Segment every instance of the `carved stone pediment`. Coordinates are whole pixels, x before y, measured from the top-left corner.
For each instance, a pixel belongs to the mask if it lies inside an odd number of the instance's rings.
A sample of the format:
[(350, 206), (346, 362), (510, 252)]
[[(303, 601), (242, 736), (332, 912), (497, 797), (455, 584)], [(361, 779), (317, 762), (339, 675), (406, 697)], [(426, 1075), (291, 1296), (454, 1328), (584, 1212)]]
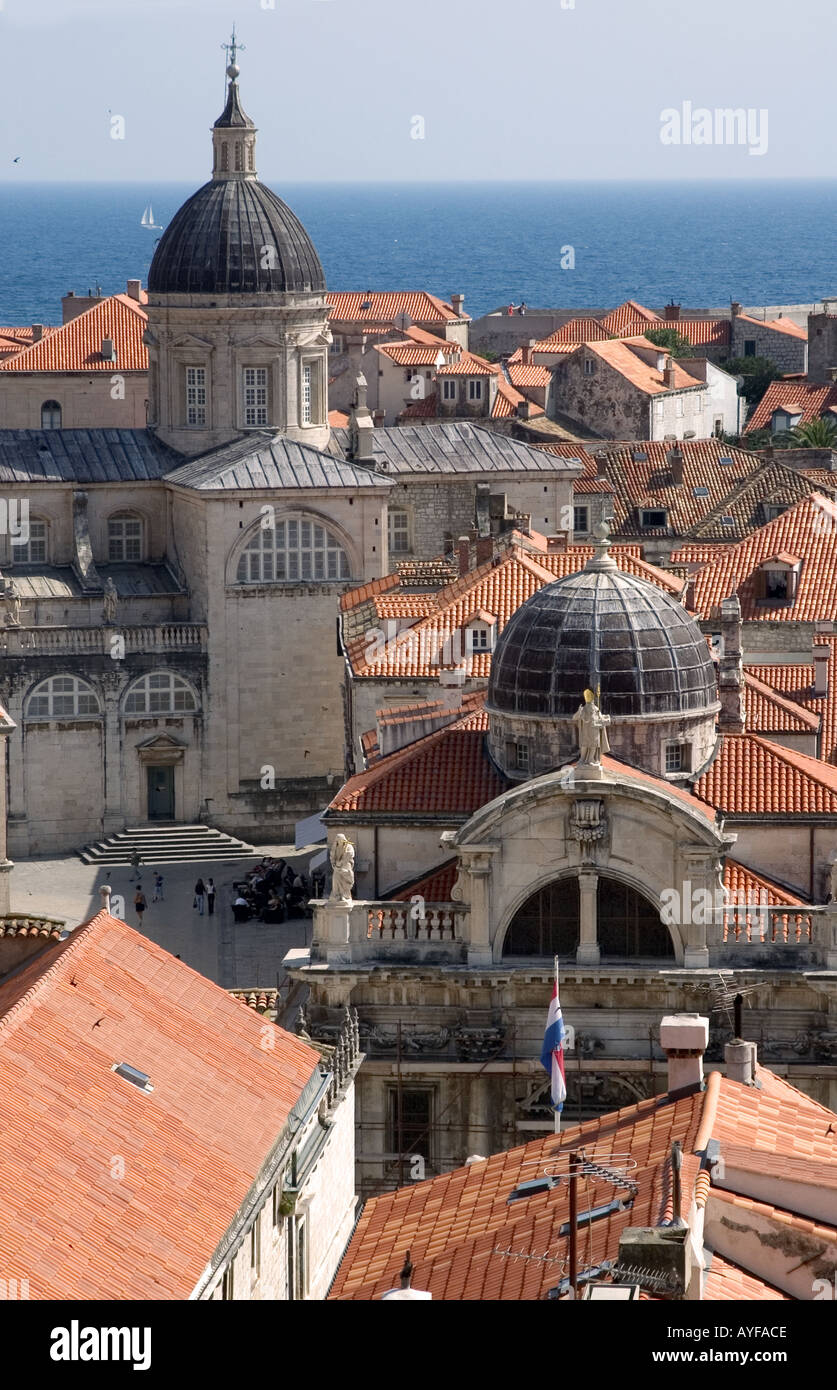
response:
[(583, 863), (592, 863), (594, 859), (595, 846), (604, 839), (607, 833), (608, 823), (603, 800), (595, 798), (577, 799), (573, 804), (569, 820), (570, 835), (579, 845)]

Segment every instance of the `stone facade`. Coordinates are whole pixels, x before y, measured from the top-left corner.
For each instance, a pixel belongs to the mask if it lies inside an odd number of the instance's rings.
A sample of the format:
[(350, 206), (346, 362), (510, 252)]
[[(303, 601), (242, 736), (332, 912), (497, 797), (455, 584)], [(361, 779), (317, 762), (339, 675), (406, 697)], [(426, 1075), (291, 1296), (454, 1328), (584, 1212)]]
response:
[(729, 356), (734, 359), (749, 356), (766, 357), (782, 372), (804, 373), (809, 369), (809, 346), (803, 338), (771, 327), (768, 323), (760, 324), (757, 320), (741, 316), (733, 307)]
[(825, 312), (810, 315), (808, 321), (809, 352), (808, 369), (808, 380), (812, 383), (826, 384), (834, 381), (833, 372), (837, 365), (837, 316), (834, 312), (834, 301), (832, 301)]
[[(714, 426), (709, 389), (704, 385), (678, 389), (670, 388), (652, 395), (644, 391), (600, 357), (594, 357), (592, 374), (586, 366), (587, 356), (584, 347), (555, 364), (548, 414), (555, 419), (557, 413), (575, 419), (603, 438), (624, 439), (709, 438), (713, 433)], [(658, 356), (663, 363), (666, 356), (662, 351)]]
[(0, 372), (0, 429), (42, 429), (42, 406), (53, 400), (61, 406), (61, 428), (145, 428), (148, 397), (148, 374), (144, 371), (121, 371), (115, 366), (113, 374), (97, 372), (93, 375), (81, 373), (8, 373)]

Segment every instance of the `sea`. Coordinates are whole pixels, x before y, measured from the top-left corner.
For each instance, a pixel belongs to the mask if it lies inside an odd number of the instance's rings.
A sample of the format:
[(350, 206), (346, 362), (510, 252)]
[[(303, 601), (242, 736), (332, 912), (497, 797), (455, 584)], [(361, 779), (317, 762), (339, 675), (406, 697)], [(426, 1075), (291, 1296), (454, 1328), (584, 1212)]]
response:
[[(444, 298), (458, 291), (473, 318), (511, 302), (544, 308), (612, 306), (629, 297), (657, 308), (672, 299), (686, 307), (720, 307), (735, 299), (748, 306), (810, 303), (836, 292), (837, 181), (632, 183), (284, 184), (264, 177), (302, 220), (319, 252), (329, 288), (360, 290), (426, 289)], [(71, 288), (81, 295), (98, 285), (106, 294), (123, 290), (129, 277), (145, 282), (160, 231), (141, 226), (143, 210), (151, 203), (155, 221), (164, 227), (196, 186), (184, 184), (40, 184), (6, 181), (0, 184), (0, 324), (58, 323), (61, 297)]]

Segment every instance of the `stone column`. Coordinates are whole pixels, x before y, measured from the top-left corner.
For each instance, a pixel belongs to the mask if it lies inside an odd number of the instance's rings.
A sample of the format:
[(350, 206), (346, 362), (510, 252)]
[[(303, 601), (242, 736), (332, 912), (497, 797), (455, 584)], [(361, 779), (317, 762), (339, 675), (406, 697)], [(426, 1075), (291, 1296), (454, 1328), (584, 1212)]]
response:
[(469, 966), (485, 966), (493, 963), (490, 878), (492, 869), (492, 856), (498, 852), (498, 847), (481, 846), (473, 849), (464, 849), (460, 851), (463, 867), (469, 875), (469, 890), (467, 895), (469, 901), (467, 962)]
[(318, 947), (318, 957), (330, 963), (345, 963), (351, 959), (350, 926), (352, 908), (355, 904), (329, 900), (314, 900), (313, 947)]
[(0, 710), (0, 917), (10, 912), (10, 872), (13, 867), (12, 861), (8, 859), (6, 851), (7, 838), (6, 823), (7, 806), (6, 799), (6, 769), (8, 738), (16, 726), (12, 720), (5, 712)]
[(723, 909), (722, 868), (717, 851), (703, 846), (686, 846), (683, 855), (684, 868), (680, 887), (681, 901), (680, 924), (684, 950), (684, 968), (700, 969), (709, 967), (708, 937), (717, 911)]
[[(103, 834), (107, 836), (121, 830), (126, 822), (126, 814), (123, 802), (122, 751), (120, 712), (120, 697), (124, 682), (123, 673), (115, 667), (113, 672), (103, 678), (104, 712), (102, 728), (102, 749), (104, 772)], [(138, 817), (139, 822), (145, 821), (146, 815), (141, 807)], [(141, 798), (144, 789), (140, 789)]]
[(600, 949), (597, 937), (597, 899), (598, 873), (594, 871), (582, 870), (578, 874), (580, 897), (580, 934), (576, 957), (576, 963), (583, 966), (598, 965), (600, 961)]
[(28, 831), (24, 775), (24, 741), (23, 697), (26, 686), (22, 681), (9, 695), (7, 710), (9, 715), (18, 725), (12, 745), (7, 744), (8, 770), (8, 810), (3, 829), (13, 853), (24, 855), (28, 852)]

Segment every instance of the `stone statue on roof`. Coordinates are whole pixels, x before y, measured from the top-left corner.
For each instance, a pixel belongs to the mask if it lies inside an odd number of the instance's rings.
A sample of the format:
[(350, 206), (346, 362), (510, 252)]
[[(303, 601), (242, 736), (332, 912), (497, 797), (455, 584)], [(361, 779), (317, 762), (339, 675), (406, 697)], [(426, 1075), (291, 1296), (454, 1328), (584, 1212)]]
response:
[(5, 584), (4, 596), (5, 606), (5, 621), (8, 626), (20, 626), (21, 604), (20, 593), (13, 579), (6, 579)]
[(355, 877), (354, 870), (355, 852), (354, 847), (345, 835), (338, 833), (329, 853), (332, 870), (332, 884), (330, 900), (345, 903), (351, 902)]
[(106, 625), (113, 625), (116, 620), (119, 600), (117, 590), (112, 577), (108, 576), (104, 587), (103, 608), (103, 620)]
[(606, 729), (610, 722), (610, 717), (601, 713), (594, 691), (588, 688), (584, 692), (584, 701), (573, 717), (579, 743), (580, 763), (600, 767), (602, 754), (611, 751)]

